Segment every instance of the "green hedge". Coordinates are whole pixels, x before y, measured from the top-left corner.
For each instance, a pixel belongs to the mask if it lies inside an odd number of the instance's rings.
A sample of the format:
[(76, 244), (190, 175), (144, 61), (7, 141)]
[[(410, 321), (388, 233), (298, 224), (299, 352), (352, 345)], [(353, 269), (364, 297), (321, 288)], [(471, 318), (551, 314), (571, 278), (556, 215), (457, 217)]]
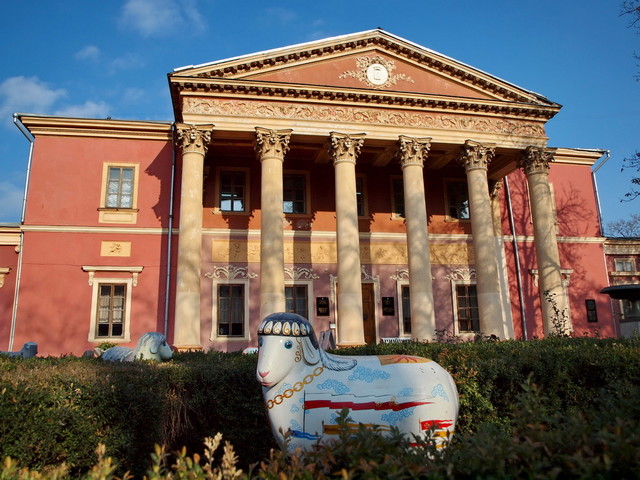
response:
[[(0, 357), (0, 458), (11, 457), (19, 464), (38, 470), (65, 462), (74, 477), (90, 471), (95, 466), (98, 444), (106, 445), (107, 454), (117, 460), (119, 476), (127, 470), (140, 477), (147, 471), (155, 444), (163, 444), (170, 453), (185, 445), (190, 452), (202, 452), (203, 440), (219, 432), (235, 447), (240, 467), (247, 471), (251, 465), (268, 458), (270, 449), (275, 447), (255, 377), (256, 356), (213, 352), (176, 354), (173, 360), (164, 364), (144, 362), (113, 364), (94, 359), (68, 357), (24, 360)], [(636, 340), (616, 340), (585, 338), (551, 338), (546, 340), (467, 343), (389, 344), (340, 350), (344, 354), (409, 354), (430, 357), (452, 373), (459, 390), (461, 407), (456, 436), (443, 458), (428, 467), (432, 478), (446, 478), (449, 472), (457, 472), (456, 478), (486, 476), (488, 472), (508, 472), (521, 462), (520, 479), (534, 466), (549, 469), (547, 478), (573, 467), (591, 472), (613, 472), (602, 467), (622, 455), (626, 462), (638, 466), (640, 401), (640, 342)], [(363, 474), (367, 451), (351, 444), (349, 452), (355, 460), (362, 453), (360, 464), (349, 464), (345, 459), (308, 457), (300, 468), (309, 469), (308, 462), (328, 465), (327, 478), (336, 471), (353, 469), (357, 478), (373, 478)], [(383, 439), (380, 453), (390, 467), (406, 473), (404, 465), (423, 471), (399, 453)], [(253, 473), (264, 478), (275, 478), (287, 468), (295, 468), (276, 455)], [(368, 450), (373, 458), (377, 439)], [(599, 459), (594, 467), (588, 458)]]

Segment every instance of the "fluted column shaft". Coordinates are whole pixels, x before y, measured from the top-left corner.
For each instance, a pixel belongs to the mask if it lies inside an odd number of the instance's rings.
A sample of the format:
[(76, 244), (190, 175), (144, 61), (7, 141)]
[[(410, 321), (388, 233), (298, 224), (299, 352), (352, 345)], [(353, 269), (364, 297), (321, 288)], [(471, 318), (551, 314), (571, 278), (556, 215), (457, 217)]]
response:
[(202, 246), (202, 208), (204, 158), (210, 141), (213, 125), (192, 125), (178, 124), (176, 132), (176, 140), (182, 150), (182, 166), (179, 231), (176, 289), (174, 344), (179, 349), (201, 349), (200, 328), (200, 281)]
[(364, 140), (364, 134), (350, 135), (331, 132), (330, 154), (334, 162), (335, 176), (336, 216), (337, 224), (336, 228), (338, 257), (338, 293), (337, 297), (338, 323), (338, 340), (339, 346), (361, 345), (365, 343), (364, 338), (361, 280), (361, 272), (356, 187), (355, 165), (357, 156)]
[(277, 131), (256, 127), (256, 154), (261, 163), (261, 213), (260, 262), (261, 266), (260, 285), (260, 315), (262, 319), (270, 314), (285, 311), (284, 273), (283, 193), (283, 166), (284, 156), (288, 150), (291, 130), (281, 130)]
[(495, 335), (503, 339), (508, 336), (509, 329), (504, 324), (504, 316), (501, 304), (500, 282), (498, 271), (496, 247), (487, 174), (488, 166), (495, 153), (495, 147), (468, 140), (464, 145), (458, 161), (465, 167), (467, 177), (471, 225), (474, 246), (480, 328), (481, 332), (485, 335)]
[(435, 335), (435, 322), (430, 253), (428, 234), (426, 205), (423, 173), (424, 167), (424, 162), (430, 147), (430, 138), (412, 138), (400, 135), (399, 144), (399, 155), (403, 173), (404, 199), (407, 237), (410, 285), (411, 334), (413, 339), (420, 341), (431, 341)]
[[(521, 157), (520, 164), (526, 174), (530, 198), (530, 202), (534, 233), (534, 241), (537, 259), (543, 321), (545, 335), (555, 332), (554, 319), (562, 320), (554, 308), (554, 303), (559, 313), (566, 312), (567, 301), (564, 289), (562, 285), (562, 276), (553, 209), (553, 200), (548, 178), (549, 164), (553, 159), (554, 150), (531, 146), (526, 148)], [(570, 329), (571, 325), (563, 325)]]

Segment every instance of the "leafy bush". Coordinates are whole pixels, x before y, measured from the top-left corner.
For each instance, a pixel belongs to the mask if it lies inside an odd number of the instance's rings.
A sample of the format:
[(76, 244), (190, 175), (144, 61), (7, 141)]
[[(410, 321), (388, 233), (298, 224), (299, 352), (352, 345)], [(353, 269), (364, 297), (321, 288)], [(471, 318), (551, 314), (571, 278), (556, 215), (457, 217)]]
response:
[[(238, 465), (250, 478), (488, 478), (631, 478), (640, 466), (640, 342), (636, 340), (608, 340), (588, 338), (552, 338), (544, 340), (442, 344), (388, 344), (340, 350), (340, 354), (409, 354), (430, 357), (452, 373), (459, 390), (461, 408), (456, 434), (444, 454), (434, 455), (428, 446), (406, 450), (406, 440), (396, 436), (387, 440), (366, 431), (344, 436), (338, 446), (287, 458), (275, 448), (263, 405), (259, 385), (255, 380), (256, 356), (215, 352), (176, 354), (170, 363), (137, 362), (114, 364), (86, 358), (0, 359), (0, 458), (13, 457), (0, 472), (0, 478), (36, 478), (36, 474), (94, 478), (111, 478), (129, 471), (139, 478), (153, 467), (157, 478), (181, 477), (206, 478), (207, 471), (196, 465), (207, 454), (202, 442), (220, 432), (237, 449)], [(103, 456), (96, 466), (96, 450), (102, 443), (114, 462)], [(166, 448), (156, 452), (156, 464), (149, 459), (156, 443)], [(17, 465), (28, 465), (31, 470), (20, 470)]]

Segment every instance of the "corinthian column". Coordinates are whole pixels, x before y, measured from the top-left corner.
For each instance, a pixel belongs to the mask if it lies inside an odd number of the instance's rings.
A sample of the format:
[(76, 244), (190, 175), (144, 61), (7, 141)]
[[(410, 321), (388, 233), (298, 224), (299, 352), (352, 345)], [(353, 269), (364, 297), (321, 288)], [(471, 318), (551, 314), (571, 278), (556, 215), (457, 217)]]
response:
[[(566, 312), (567, 301), (562, 282), (562, 277), (553, 210), (553, 201), (548, 178), (549, 164), (553, 159), (554, 150), (540, 147), (528, 146), (522, 154), (519, 165), (526, 174), (530, 198), (531, 211), (534, 230), (534, 239), (539, 275), (539, 281), (544, 329), (545, 335), (555, 332), (554, 318), (559, 315), (554, 312), (554, 303), (560, 313)], [(563, 320), (560, 316), (557, 320)], [(570, 324), (564, 327), (570, 328)]]
[(488, 185), (487, 172), (488, 166), (495, 154), (495, 145), (484, 145), (474, 141), (466, 140), (458, 160), (465, 168), (467, 178), (469, 198), (470, 216), (475, 256), (478, 302), (481, 332), (486, 335), (495, 335), (502, 339), (512, 337), (510, 325), (506, 325), (506, 319), (502, 307), (495, 238), (493, 227), (492, 211)]
[(337, 230), (338, 270), (338, 340), (339, 346), (364, 345), (363, 311), (362, 307), (361, 272), (356, 189), (355, 164), (366, 134), (349, 135), (332, 132), (329, 152), (334, 162)]
[(261, 245), (260, 256), (261, 265), (260, 286), (260, 311), (261, 319), (272, 313), (285, 312), (284, 273), (283, 201), (283, 166), (284, 156), (288, 150), (291, 130), (270, 130), (256, 126), (256, 154), (261, 163), (261, 234), (260, 241)]
[(430, 147), (431, 138), (412, 138), (404, 136), (399, 136), (399, 154), (403, 175), (404, 194), (410, 280), (410, 295), (411, 329), (412, 338), (418, 341), (430, 341), (435, 335), (435, 323), (430, 256), (425, 195), (423, 174), (424, 162)]
[(174, 345), (180, 349), (201, 349), (200, 330), (200, 276), (201, 266), (203, 171), (204, 159), (211, 137), (213, 125), (195, 125), (177, 124), (176, 141), (182, 149), (182, 171), (179, 228), (178, 254), (174, 338)]

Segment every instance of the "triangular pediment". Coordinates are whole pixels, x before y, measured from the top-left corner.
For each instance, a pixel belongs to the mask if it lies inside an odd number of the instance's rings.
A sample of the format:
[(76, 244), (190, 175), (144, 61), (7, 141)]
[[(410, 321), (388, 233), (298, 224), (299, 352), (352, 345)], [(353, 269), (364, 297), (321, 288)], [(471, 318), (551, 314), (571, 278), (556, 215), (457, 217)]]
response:
[(196, 66), (191, 66), (177, 69), (169, 76), (174, 78), (213, 79), (223, 79), (283, 85), (312, 86), (326, 88), (367, 90), (373, 92), (390, 92), (417, 95), (509, 102), (555, 108), (559, 106), (541, 96), (426, 48), (379, 29), (296, 45)]

